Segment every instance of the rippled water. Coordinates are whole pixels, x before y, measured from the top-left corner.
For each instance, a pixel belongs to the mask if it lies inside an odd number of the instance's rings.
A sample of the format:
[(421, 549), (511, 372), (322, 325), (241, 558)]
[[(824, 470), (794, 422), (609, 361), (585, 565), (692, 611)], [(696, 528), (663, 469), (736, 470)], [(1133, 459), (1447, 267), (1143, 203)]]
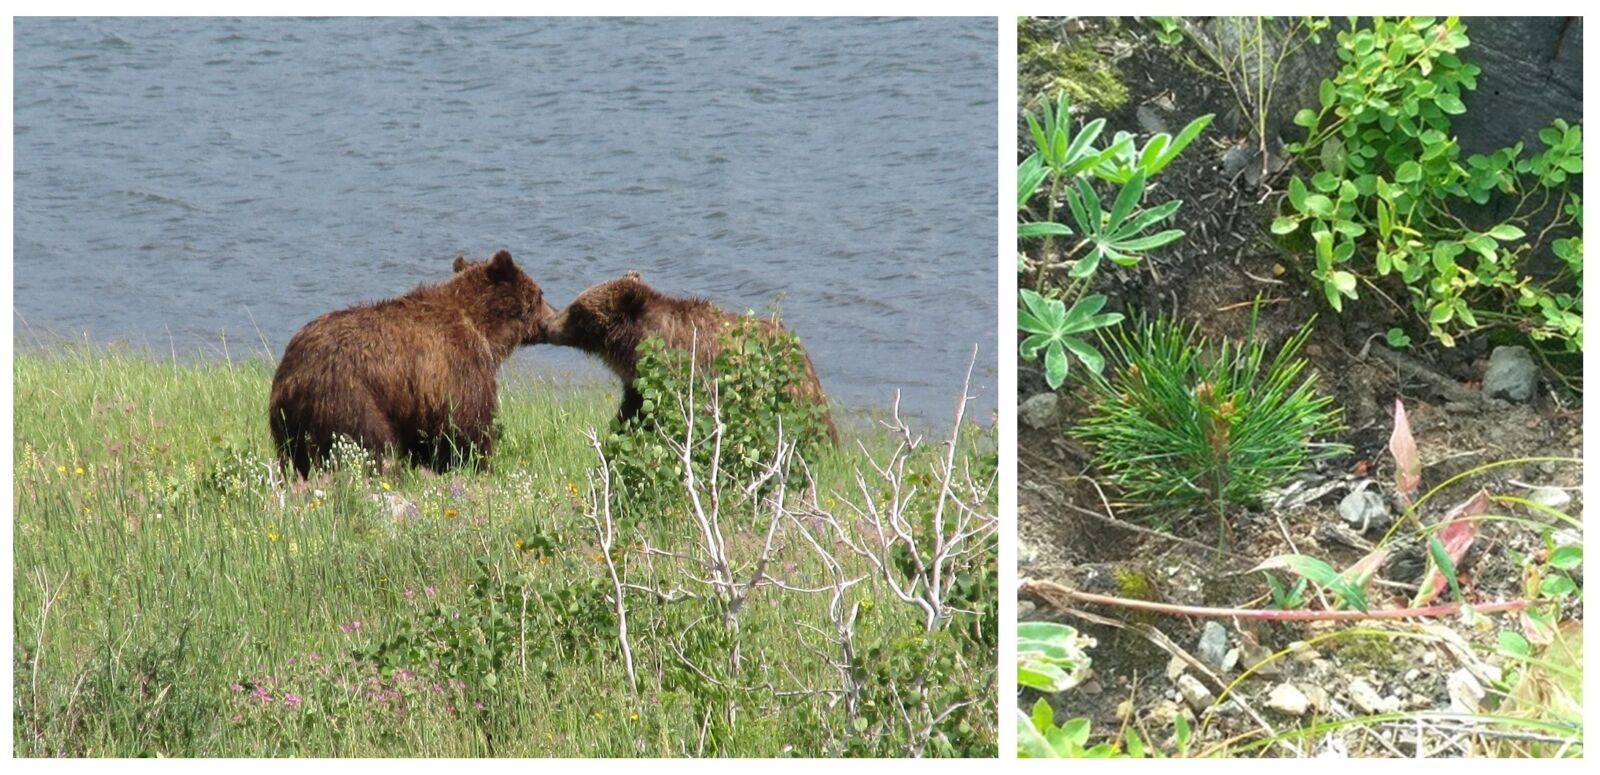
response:
[[(482, 20), (19, 19), (14, 22), (15, 300), (19, 344), (43, 331), (204, 354), (269, 349), (277, 355), (297, 327), (324, 311), (394, 295), (446, 276), (458, 251), (478, 258), (508, 247), (558, 306), (592, 283), (635, 269), (664, 291), (705, 296), (729, 308), (763, 310), (778, 296), (786, 323), (801, 335), (830, 394), (841, 405), (885, 407), (895, 386), (904, 389), (904, 408), (926, 421), (947, 417), (973, 347), (979, 345), (978, 410), (984, 418), (996, 407), (996, 30), (994, 20)], [(602, 371), (579, 353), (535, 346), (514, 359), (521, 367), (604, 379)]]

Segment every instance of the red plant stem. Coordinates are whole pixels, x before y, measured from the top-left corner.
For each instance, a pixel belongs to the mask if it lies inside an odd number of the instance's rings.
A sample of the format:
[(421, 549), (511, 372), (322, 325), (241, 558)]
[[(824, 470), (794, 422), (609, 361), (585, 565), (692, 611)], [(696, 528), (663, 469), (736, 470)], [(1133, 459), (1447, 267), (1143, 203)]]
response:
[[(1160, 614), (1204, 618), (1233, 618), (1278, 621), (1348, 621), (1434, 617), (1453, 615), (1464, 606), (1460, 603), (1448, 603), (1422, 607), (1372, 610), (1367, 612), (1355, 610), (1275, 610), (1203, 607), (1169, 604), (1081, 592), (1047, 581), (1028, 581), (1022, 585), (1020, 591), (1032, 593), (1050, 602), (1060, 604), (1063, 599), (1125, 608)], [(1532, 601), (1520, 599), (1472, 605), (1473, 610), (1481, 614), (1525, 609)]]

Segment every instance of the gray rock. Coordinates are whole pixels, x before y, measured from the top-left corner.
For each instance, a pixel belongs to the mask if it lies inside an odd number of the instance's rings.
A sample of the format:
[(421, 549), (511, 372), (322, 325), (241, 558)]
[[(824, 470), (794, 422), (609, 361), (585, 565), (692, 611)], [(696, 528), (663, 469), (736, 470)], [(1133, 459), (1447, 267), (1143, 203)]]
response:
[(1177, 679), (1176, 684), (1186, 704), (1197, 713), (1202, 711), (1211, 705), (1214, 701), (1214, 696), (1211, 692), (1200, 680), (1189, 674), (1183, 674)]
[(1365, 488), (1361, 487), (1349, 493), (1338, 505), (1338, 516), (1360, 533), (1373, 529), (1383, 529), (1388, 527), (1392, 521), (1388, 506), (1382, 496)]
[(1204, 625), (1197, 649), (1197, 656), (1201, 661), (1214, 670), (1221, 670), (1227, 654), (1228, 642), (1226, 630), (1221, 624), (1213, 620), (1208, 620)]
[(1571, 502), (1572, 498), (1564, 489), (1553, 487), (1537, 487), (1529, 494), (1529, 499), (1538, 503), (1555, 508), (1559, 508)]
[(1491, 354), (1488, 368), (1483, 381), (1483, 394), (1489, 398), (1496, 398), (1514, 402), (1528, 402), (1535, 396), (1539, 379), (1539, 368), (1527, 348), (1520, 346), (1501, 346), (1495, 348)]
[(1148, 134), (1164, 133), (1169, 131), (1165, 122), (1157, 111), (1146, 105), (1141, 105), (1136, 108), (1135, 117), (1142, 131)]
[(1358, 678), (1351, 682), (1347, 691), (1351, 702), (1365, 714), (1391, 713), (1399, 709), (1400, 703), (1398, 698), (1381, 696), (1375, 688), (1365, 680)]
[(1297, 686), (1307, 699), (1313, 709), (1319, 713), (1326, 713), (1329, 703), (1329, 696), (1327, 691), (1319, 685), (1302, 683)]
[(1053, 426), (1058, 419), (1060, 398), (1056, 393), (1041, 393), (1028, 398), (1018, 408), (1019, 419), (1030, 428), (1039, 429), (1044, 429)]
[(1300, 716), (1305, 714), (1310, 707), (1310, 701), (1298, 688), (1291, 684), (1285, 683), (1277, 686), (1270, 692), (1265, 705), (1271, 709), (1292, 716)]

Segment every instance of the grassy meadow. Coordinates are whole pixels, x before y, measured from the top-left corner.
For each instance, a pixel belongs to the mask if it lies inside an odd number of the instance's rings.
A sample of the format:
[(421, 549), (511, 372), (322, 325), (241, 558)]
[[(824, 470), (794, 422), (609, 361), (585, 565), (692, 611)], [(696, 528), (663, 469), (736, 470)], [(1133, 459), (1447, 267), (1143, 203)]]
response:
[[(895, 595), (912, 573), (898, 553), (883, 571), (828, 532), (794, 487), (795, 516), (771, 523), (726, 501), (722, 526), (736, 577), (780, 579), (753, 587), (730, 628), (727, 603), (704, 583), (709, 573), (686, 498), (620, 510), (612, 558), (624, 583), (634, 682), (621, 653), (608, 559), (586, 510), (597, 457), (582, 431), (605, 430), (618, 400), (608, 389), (563, 387), (525, 376), (502, 374), (499, 445), (485, 469), (428, 475), (404, 468), (384, 474), (354, 461), (304, 493), (281, 486), (264, 417), (272, 365), (264, 360), (180, 362), (114, 349), (68, 346), (17, 353), (14, 362), (14, 755), (29, 756), (571, 756), (993, 755), (996, 747), (993, 546), (968, 553), (951, 597), (968, 596), (928, 632), (923, 610)], [(891, 491), (871, 466), (894, 453), (896, 438), (875, 428), (845, 429), (845, 443), (814, 461), (815, 505), (859, 529), (864, 501)], [(930, 474), (944, 451), (937, 431), (906, 462), (911, 512), (934, 502)], [(959, 445), (958, 464), (991, 472), (994, 441), (973, 429)], [(993, 486), (970, 493), (993, 515)]]

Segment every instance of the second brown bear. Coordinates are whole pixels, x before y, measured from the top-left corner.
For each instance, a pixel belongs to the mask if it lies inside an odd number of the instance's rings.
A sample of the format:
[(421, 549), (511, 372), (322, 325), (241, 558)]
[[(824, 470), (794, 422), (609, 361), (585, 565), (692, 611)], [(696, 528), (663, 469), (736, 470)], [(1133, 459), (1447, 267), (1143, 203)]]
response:
[[(574, 347), (601, 358), (623, 383), (624, 395), (618, 416), (625, 421), (638, 415), (644, 399), (635, 387), (638, 345), (648, 336), (659, 335), (669, 347), (688, 351), (694, 345), (697, 365), (709, 365), (720, 349), (719, 335), (724, 325), (738, 318), (704, 299), (676, 297), (659, 292), (645, 283), (637, 272), (629, 272), (619, 278), (599, 283), (582, 292), (565, 308), (542, 321), (543, 342)], [(826, 412), (827, 401), (809, 356), (805, 355), (806, 381), (789, 387), (795, 398), (824, 406), (824, 419), (830, 439), (837, 445), (838, 435), (830, 413)], [(762, 331), (777, 332), (784, 328), (768, 320), (761, 320)]]

